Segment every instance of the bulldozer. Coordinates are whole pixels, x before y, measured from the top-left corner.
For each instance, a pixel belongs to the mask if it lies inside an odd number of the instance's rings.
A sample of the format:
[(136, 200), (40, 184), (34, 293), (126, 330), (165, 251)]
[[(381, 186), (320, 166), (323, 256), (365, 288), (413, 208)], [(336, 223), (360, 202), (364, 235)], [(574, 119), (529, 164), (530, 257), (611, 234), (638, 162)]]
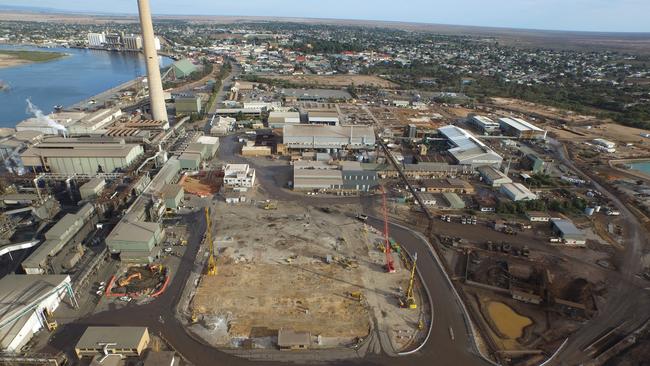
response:
[(129, 276), (118, 281), (118, 285), (121, 287), (127, 286), (128, 285), (135, 279), (142, 279), (142, 277), (141, 273), (137, 272), (130, 274)]

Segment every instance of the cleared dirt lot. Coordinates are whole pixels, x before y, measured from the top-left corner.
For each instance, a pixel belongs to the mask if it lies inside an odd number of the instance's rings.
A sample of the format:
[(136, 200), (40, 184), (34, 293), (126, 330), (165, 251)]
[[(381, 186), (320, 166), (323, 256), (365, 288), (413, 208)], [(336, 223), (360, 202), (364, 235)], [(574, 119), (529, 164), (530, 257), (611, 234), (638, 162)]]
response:
[[(216, 246), (219, 252), (217, 260), (218, 273), (215, 277), (204, 276), (199, 284), (191, 306), (199, 321), (193, 330), (214, 345), (237, 345), (240, 339), (254, 339), (257, 343), (274, 338), (280, 328), (292, 328), (299, 331), (309, 331), (314, 336), (321, 336), (321, 347), (347, 346), (355, 343), (358, 338), (366, 338), (373, 327), (385, 328), (397, 350), (408, 345), (420, 319), (429, 316), (421, 314), (425, 309), (403, 309), (398, 306), (398, 289), (407, 287), (409, 274), (398, 254), (393, 253), (397, 273), (386, 273), (384, 269), (385, 255), (376, 247), (381, 240), (379, 233), (334, 208), (306, 207), (291, 203), (279, 203), (277, 210), (263, 210), (264, 201), (236, 206), (218, 203), (214, 209), (216, 216)], [(197, 327), (216, 330), (210, 333)]]
[(376, 76), (364, 75), (297, 75), (293, 76), (275, 75), (265, 75), (262, 77), (269, 79), (283, 80), (297, 84), (303, 84), (307, 86), (344, 87), (354, 84), (358, 86), (362, 85), (375, 86), (383, 88), (394, 88), (398, 85), (389, 81)]

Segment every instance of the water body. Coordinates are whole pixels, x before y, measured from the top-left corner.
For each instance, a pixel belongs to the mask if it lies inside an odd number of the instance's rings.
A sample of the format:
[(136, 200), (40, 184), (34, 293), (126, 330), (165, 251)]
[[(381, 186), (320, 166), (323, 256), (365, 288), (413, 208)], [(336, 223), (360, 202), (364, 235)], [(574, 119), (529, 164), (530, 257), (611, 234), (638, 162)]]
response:
[(641, 162), (631, 163), (630, 165), (631, 169), (650, 175), (650, 161), (644, 161), (646, 162)]
[[(9, 90), (0, 92), (0, 127), (13, 127), (19, 122), (31, 116), (27, 109), (26, 99), (30, 98), (34, 104), (47, 113), (51, 112), (55, 105), (69, 106), (111, 88), (146, 74), (145, 60), (143, 54), (128, 52), (117, 52), (94, 50), (60, 48), (44, 49), (30, 47), (6, 45), (0, 45), (0, 49), (47, 50), (66, 53), (68, 56), (53, 61), (0, 69), (0, 79), (9, 85)], [(161, 61), (161, 67), (170, 65), (172, 60), (162, 56)]]

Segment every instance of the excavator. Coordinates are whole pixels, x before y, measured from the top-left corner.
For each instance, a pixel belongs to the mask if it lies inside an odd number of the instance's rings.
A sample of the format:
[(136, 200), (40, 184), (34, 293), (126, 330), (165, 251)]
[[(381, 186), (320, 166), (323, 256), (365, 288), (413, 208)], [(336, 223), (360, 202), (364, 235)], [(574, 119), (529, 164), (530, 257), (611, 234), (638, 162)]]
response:
[(127, 286), (128, 285), (135, 279), (142, 279), (142, 277), (141, 273), (137, 272), (136, 272), (134, 273), (133, 273), (127, 277), (118, 281), (118, 285), (121, 287)]

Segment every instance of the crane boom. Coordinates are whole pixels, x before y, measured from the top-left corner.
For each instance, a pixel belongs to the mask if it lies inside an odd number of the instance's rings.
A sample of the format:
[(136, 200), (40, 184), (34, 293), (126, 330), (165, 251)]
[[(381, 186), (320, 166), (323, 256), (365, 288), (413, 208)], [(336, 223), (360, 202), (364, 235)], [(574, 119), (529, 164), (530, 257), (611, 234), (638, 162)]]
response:
[(391, 248), (389, 236), (388, 213), (387, 206), (387, 202), (386, 193), (384, 187), (380, 186), (382, 194), (383, 207), (384, 225), (384, 235), (386, 262), (386, 271), (390, 273), (394, 273), (395, 269), (393, 259), (391, 252)]
[(207, 275), (212, 276), (216, 275), (217, 271), (216, 260), (214, 256), (214, 251), (212, 233), (210, 213), (209, 207), (205, 207), (205, 216), (207, 228), (207, 232), (206, 239), (208, 241), (209, 251), (209, 255), (207, 267), (206, 272)]

